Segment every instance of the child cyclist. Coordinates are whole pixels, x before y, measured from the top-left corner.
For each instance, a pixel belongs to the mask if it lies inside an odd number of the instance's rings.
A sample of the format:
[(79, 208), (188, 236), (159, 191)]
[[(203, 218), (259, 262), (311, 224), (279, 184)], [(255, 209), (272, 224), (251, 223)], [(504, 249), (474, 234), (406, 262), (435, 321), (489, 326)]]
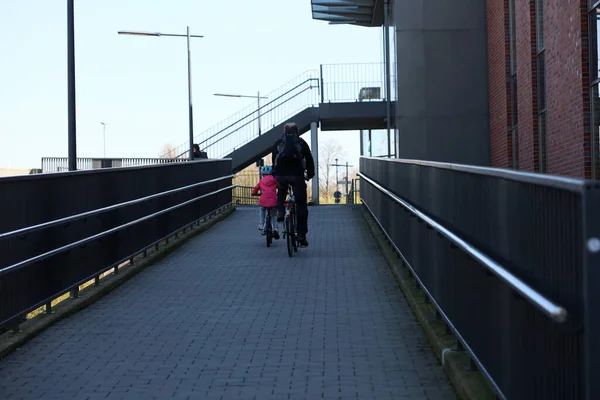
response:
[[(252, 191), (252, 196), (258, 196), (260, 190), (260, 197), (259, 202), (260, 206), (259, 213), (259, 224), (258, 228), (262, 235), (267, 234), (264, 230), (266, 213), (267, 208), (271, 208), (273, 212), (277, 206), (277, 183), (275, 179), (272, 175), (272, 166), (263, 166), (260, 170), (262, 177)], [(279, 234), (277, 230), (276, 218), (275, 213), (271, 212), (271, 224), (273, 232), (273, 238), (277, 240), (279, 239)]]

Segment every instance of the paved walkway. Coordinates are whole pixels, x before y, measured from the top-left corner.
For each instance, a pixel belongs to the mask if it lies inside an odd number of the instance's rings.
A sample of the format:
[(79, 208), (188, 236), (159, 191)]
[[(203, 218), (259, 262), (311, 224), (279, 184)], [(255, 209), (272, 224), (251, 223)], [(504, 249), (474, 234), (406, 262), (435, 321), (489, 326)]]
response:
[(194, 239), (156, 265), (149, 268), (95, 304), (54, 326), (0, 363), (0, 399), (7, 399), (318, 399), (454, 399), (455, 395), (445, 375), (435, 359), (420, 328), (364, 225), (358, 208), (346, 206), (310, 208), (309, 248), (299, 250), (296, 257), (289, 259), (282, 240), (268, 250), (257, 230), (257, 209), (240, 207), (231, 217)]

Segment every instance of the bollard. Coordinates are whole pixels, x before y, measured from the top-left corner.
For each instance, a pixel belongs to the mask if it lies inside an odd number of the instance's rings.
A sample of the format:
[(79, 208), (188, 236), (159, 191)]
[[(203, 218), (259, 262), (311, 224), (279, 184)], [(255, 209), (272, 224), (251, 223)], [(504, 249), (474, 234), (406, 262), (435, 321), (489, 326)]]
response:
[(100, 284), (100, 277), (98, 274), (94, 279), (94, 286), (99, 286)]
[(77, 287), (71, 290), (70, 293), (70, 297), (71, 299), (75, 299), (79, 297), (79, 288), (77, 285)]

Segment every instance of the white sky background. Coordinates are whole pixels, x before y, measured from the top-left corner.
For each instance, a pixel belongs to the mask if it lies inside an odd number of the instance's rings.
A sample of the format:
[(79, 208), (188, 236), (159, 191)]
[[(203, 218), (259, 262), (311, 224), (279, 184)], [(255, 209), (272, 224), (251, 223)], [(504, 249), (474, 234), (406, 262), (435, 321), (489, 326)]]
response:
[[(191, 0), (150, 1), (134, 0), (106, 0), (101, 3), (88, 1), (75, 3), (76, 44), (78, 157), (103, 157), (102, 121), (107, 122), (106, 151), (108, 157), (156, 157), (167, 142), (175, 146), (187, 142), (188, 130), (186, 42), (184, 38), (137, 37), (117, 35), (118, 30), (155, 31), (184, 34), (188, 24), (192, 34), (206, 35), (201, 39), (192, 39), (192, 65), (195, 133), (201, 132), (252, 103), (251, 99), (219, 98), (212, 95), (217, 92), (249, 94), (270, 92), (306, 70), (318, 69), (320, 64), (374, 62), (382, 62), (381, 29), (328, 24), (311, 18), (310, 0), (279, 1), (275, 0), (232, 0), (226, 3)], [(0, 131), (0, 167), (39, 168), (43, 156), (67, 157), (67, 58), (66, 3), (46, 0), (5, 1), (0, 4)], [(346, 150), (349, 162), (358, 165), (359, 147), (358, 132), (322, 132), (319, 141), (331, 138), (340, 142)], [(373, 146), (374, 155), (378, 142), (375, 138)], [(380, 146), (386, 147), (384, 134)]]

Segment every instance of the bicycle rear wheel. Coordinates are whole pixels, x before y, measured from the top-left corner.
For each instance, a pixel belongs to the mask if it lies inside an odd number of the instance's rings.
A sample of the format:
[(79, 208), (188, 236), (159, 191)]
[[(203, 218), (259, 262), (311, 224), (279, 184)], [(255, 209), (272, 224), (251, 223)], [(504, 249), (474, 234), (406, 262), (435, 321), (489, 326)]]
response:
[(292, 215), (293, 227), (293, 246), (294, 252), (298, 252), (299, 244), (298, 246), (297, 233), (297, 216), (295, 208)]
[(291, 219), (292, 218), (286, 218), (286, 223), (285, 221), (286, 226), (287, 246), (288, 253), (289, 257), (293, 257), (293, 243), (295, 240), (295, 236), (293, 232), (293, 225)]

